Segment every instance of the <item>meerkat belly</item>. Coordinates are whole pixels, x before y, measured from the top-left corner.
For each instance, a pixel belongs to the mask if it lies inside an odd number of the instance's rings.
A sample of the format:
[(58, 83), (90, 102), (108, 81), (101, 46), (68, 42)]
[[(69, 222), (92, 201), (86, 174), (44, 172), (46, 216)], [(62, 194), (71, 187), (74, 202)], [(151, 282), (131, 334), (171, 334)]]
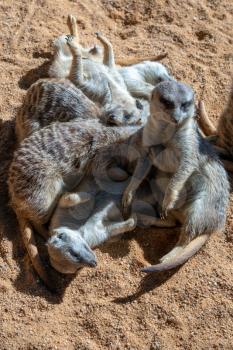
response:
[(180, 154), (178, 150), (170, 148), (170, 147), (162, 149), (159, 145), (158, 147), (154, 147), (155, 150), (154, 155), (151, 160), (153, 165), (160, 170), (166, 173), (175, 173), (179, 165), (180, 161)]

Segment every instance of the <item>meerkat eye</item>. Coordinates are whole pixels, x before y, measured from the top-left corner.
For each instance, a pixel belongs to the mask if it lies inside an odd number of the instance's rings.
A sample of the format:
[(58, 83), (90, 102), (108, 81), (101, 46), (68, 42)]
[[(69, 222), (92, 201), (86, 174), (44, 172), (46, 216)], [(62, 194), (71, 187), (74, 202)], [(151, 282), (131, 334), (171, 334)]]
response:
[(138, 100), (136, 100), (136, 105), (137, 109), (142, 110), (143, 110), (143, 106), (141, 102)]
[(63, 239), (63, 235), (64, 237), (63, 233), (59, 233), (57, 236), (58, 239)]
[(181, 108), (182, 110), (186, 110), (192, 105), (193, 101), (191, 100), (192, 101), (188, 101), (181, 104)]
[(173, 109), (175, 107), (174, 102), (171, 101), (161, 96), (160, 97), (159, 99), (162, 104), (168, 109)]
[(78, 260), (80, 259), (80, 254), (72, 249), (71, 247), (68, 251), (69, 251), (70, 255)]

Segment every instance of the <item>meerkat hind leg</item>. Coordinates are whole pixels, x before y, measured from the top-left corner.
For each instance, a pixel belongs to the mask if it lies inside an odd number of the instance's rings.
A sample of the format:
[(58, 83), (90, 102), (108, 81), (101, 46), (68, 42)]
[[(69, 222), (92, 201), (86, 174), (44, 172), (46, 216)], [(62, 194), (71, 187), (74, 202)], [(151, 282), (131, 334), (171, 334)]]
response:
[(75, 42), (71, 36), (68, 36), (67, 40), (67, 44), (70, 48), (73, 58), (69, 76), (70, 79), (75, 85), (79, 85), (83, 84), (84, 80), (83, 68), (82, 57), (82, 53), (81, 49)]
[(78, 44), (79, 44), (79, 38), (77, 25), (77, 21), (76, 17), (72, 15), (68, 15), (67, 21), (67, 25), (69, 29), (71, 35), (75, 38), (75, 42)]
[(102, 44), (104, 48), (104, 54), (103, 63), (109, 67), (110, 68), (115, 68), (115, 59), (113, 47), (109, 40), (103, 36), (99, 33), (97, 32), (96, 34), (97, 38)]

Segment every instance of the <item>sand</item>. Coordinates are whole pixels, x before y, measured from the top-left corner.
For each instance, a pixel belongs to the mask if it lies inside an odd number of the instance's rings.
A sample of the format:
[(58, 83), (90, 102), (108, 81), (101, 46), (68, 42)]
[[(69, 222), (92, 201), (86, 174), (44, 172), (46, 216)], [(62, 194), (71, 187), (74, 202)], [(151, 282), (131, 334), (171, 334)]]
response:
[(233, 57), (232, 49), (233, 39), (233, 2), (225, 0), (182, 1), (168, 0), (62, 0), (14, 0), (0, 0), (1, 49), (0, 54), (1, 75), (0, 82), (0, 116), (3, 121), (0, 125), (0, 317), (0, 350), (27, 350), (106, 350), (122, 350), (229, 349), (233, 349), (233, 322), (232, 239), (233, 216), (230, 208), (225, 231), (212, 237), (206, 246), (192, 259), (177, 271), (145, 277), (139, 270), (146, 262), (154, 263), (175, 244), (178, 230), (138, 230), (127, 235), (117, 243), (105, 244), (96, 251), (99, 263), (97, 269), (83, 269), (78, 275), (68, 279), (56, 274), (58, 293), (53, 295), (42, 285), (33, 271), (21, 241), (16, 220), (8, 205), (8, 198), (6, 184), (7, 169), (12, 156), (14, 142), (13, 123), (6, 121), (14, 118), (27, 88), (37, 79), (45, 75), (48, 60), (51, 56), (51, 42), (56, 36), (67, 32), (66, 17), (70, 12), (78, 17), (83, 43), (87, 45), (95, 42), (94, 32), (99, 30), (112, 40), (117, 57), (141, 56), (167, 52), (168, 56), (163, 61), (174, 76), (192, 85), (198, 98), (203, 98), (212, 121), (216, 122), (226, 102), (230, 85)]

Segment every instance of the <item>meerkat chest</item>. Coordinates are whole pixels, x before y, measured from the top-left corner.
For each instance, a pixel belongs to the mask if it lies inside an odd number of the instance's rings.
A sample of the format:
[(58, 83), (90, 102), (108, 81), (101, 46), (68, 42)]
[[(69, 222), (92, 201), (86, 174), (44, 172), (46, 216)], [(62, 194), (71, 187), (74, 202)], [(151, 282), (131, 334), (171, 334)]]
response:
[(157, 145), (159, 146), (154, 146), (150, 149), (149, 153), (149, 157), (151, 162), (155, 167), (164, 172), (169, 173), (175, 173), (180, 163), (181, 157), (179, 150), (171, 145), (167, 147), (162, 145)]

